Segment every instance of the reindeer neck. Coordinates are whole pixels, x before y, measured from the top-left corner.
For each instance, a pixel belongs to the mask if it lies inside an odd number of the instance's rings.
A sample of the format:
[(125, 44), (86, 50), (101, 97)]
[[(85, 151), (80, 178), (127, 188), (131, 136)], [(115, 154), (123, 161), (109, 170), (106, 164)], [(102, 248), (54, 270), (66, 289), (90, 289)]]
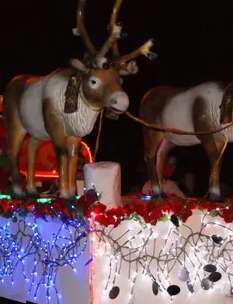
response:
[(82, 86), (82, 84), (81, 84), (79, 92), (79, 102), (81, 102), (86, 103), (84, 104), (92, 110), (92, 111), (99, 112), (102, 110), (102, 107), (99, 107), (92, 105), (91, 101), (87, 100), (87, 99), (84, 94)]
[(85, 97), (82, 91), (82, 87), (81, 86), (79, 91), (78, 98), (78, 108), (76, 112), (72, 113), (64, 113), (64, 110), (62, 114), (64, 120), (65, 126), (67, 133), (73, 135), (82, 137), (87, 135), (91, 132), (93, 128), (97, 118), (101, 110), (101, 109), (92, 106)]

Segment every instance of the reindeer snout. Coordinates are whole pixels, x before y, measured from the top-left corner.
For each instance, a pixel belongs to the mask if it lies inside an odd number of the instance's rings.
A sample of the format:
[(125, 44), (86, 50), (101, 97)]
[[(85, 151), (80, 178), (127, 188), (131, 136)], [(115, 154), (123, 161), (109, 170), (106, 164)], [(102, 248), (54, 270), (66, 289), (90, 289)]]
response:
[(118, 92), (113, 93), (109, 99), (108, 105), (114, 110), (116, 110), (118, 112), (125, 112), (128, 108), (129, 104), (129, 100), (128, 95), (124, 92), (120, 91), (116, 91)]

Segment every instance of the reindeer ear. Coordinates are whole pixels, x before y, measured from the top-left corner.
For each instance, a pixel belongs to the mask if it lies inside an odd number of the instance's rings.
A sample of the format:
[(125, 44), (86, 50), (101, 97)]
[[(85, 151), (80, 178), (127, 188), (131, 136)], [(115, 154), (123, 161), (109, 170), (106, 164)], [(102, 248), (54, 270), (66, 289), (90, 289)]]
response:
[(70, 63), (72, 67), (83, 73), (85, 73), (85, 74), (89, 72), (89, 68), (85, 67), (87, 66), (83, 64), (80, 60), (75, 58), (76, 59), (71, 59)]
[(121, 68), (119, 72), (121, 76), (133, 75), (138, 73), (139, 68), (136, 62), (137, 61), (132, 60), (129, 62)]

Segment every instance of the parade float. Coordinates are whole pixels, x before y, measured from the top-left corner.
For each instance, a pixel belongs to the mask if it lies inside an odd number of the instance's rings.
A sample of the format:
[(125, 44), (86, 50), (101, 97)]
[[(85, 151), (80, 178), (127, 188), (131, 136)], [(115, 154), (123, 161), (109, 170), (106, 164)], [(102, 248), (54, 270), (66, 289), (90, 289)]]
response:
[[(77, 27), (73, 33), (82, 37), (88, 52), (81, 61), (75, 58), (71, 62), (72, 68), (56, 71), (45, 78), (28, 78), (23, 76), (15, 78), (8, 87), (4, 99), (4, 113), (6, 120), (7, 147), (11, 171), (12, 194), (0, 194), (0, 296), (23, 303), (54, 304), (105, 304), (174, 303), (193, 303), (200, 300), (210, 304), (220, 303), (231, 303), (233, 296), (233, 213), (232, 197), (226, 198), (224, 202), (215, 202), (202, 198), (179, 198), (174, 195), (154, 197), (150, 195), (134, 195), (121, 197), (121, 172), (119, 164), (112, 162), (94, 162), (88, 148), (85, 153), (87, 160), (83, 169), (84, 179), (84, 193), (80, 196), (76, 190), (78, 155), (82, 137), (91, 131), (98, 116), (102, 117), (104, 108), (107, 116), (114, 119), (127, 111), (129, 98), (121, 86), (120, 75), (127, 75), (136, 73), (138, 69), (133, 59), (140, 55), (153, 56), (150, 50), (152, 40), (128, 55), (120, 56), (116, 40), (121, 37), (121, 27), (116, 20), (123, 0), (116, 0), (110, 21), (108, 38), (101, 49), (97, 50), (90, 40), (83, 22), (86, 0), (80, 0), (77, 11)], [(40, 141), (51, 139), (53, 149), (53, 162), (56, 149), (59, 161), (59, 168), (50, 167), (38, 172), (36, 161), (36, 152)], [(36, 177), (49, 177), (52, 171), (52, 178), (58, 179), (59, 191), (57, 195), (43, 196), (38, 195), (36, 187)], [(183, 131), (165, 126), (159, 128), (156, 121), (143, 121), (127, 113), (129, 117), (156, 131), (176, 134), (180, 136), (197, 135), (194, 131)], [(20, 170), (19, 164), (21, 144), (27, 134), (28, 157)], [(202, 136), (219, 132), (228, 127), (220, 126), (217, 131), (215, 127), (200, 131), (198, 135)], [(26, 183), (21, 182), (21, 175), (26, 176)], [(106, 57), (110, 50), (112, 57)]]
[(146, 196), (140, 197), (138, 195), (122, 198), (114, 204), (112, 199), (120, 195), (119, 190), (115, 188), (115, 182), (120, 182), (119, 165), (107, 162), (86, 165), (85, 181), (94, 180), (102, 175), (103, 167), (108, 170), (108, 176), (114, 183), (99, 183), (102, 189), (102, 197), (93, 187), (75, 200), (69, 201), (62, 199), (28, 199), (20, 200), (1, 195), (0, 205), (1, 213), (1, 226), (0, 231), (1, 245), (0, 292), (2, 297), (16, 300), (25, 303), (86, 303), (140, 303), (144, 299), (149, 303), (169, 303), (193, 303), (198, 300), (210, 303), (231, 303), (233, 294), (232, 275), (233, 213), (232, 198), (227, 198), (224, 203), (215, 203), (202, 199), (180, 199), (174, 196), (169, 196), (159, 203), (146, 200)]

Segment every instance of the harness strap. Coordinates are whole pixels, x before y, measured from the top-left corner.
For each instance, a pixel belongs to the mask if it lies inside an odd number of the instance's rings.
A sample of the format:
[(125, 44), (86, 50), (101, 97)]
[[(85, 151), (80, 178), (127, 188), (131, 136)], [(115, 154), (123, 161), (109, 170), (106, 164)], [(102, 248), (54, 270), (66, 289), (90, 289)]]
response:
[(162, 127), (158, 125), (149, 123), (144, 120), (139, 118), (135, 116), (129, 112), (125, 112), (126, 116), (139, 123), (145, 127), (153, 129), (156, 131), (157, 131), (165, 133), (170, 133), (182, 135), (209, 135), (217, 133), (229, 128), (233, 126), (233, 122), (232, 122), (221, 127), (213, 130), (208, 130), (201, 132), (195, 132), (178, 129), (174, 128), (170, 128)]
[(81, 79), (80, 75), (77, 74), (70, 77), (67, 85), (65, 95), (65, 99), (64, 112), (67, 113), (73, 113), (77, 111), (78, 111), (78, 100), (79, 92), (81, 84)]

